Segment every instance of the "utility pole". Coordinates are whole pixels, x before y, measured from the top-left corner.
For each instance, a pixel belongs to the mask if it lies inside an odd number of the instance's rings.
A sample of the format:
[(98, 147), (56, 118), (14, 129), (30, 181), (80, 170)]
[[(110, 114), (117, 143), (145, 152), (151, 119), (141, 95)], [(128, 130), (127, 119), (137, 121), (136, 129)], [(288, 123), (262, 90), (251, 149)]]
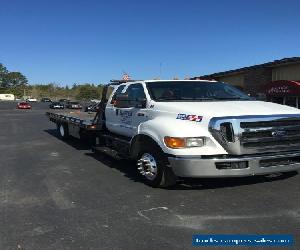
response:
[(162, 77), (162, 62), (160, 62), (159, 76), (160, 80)]

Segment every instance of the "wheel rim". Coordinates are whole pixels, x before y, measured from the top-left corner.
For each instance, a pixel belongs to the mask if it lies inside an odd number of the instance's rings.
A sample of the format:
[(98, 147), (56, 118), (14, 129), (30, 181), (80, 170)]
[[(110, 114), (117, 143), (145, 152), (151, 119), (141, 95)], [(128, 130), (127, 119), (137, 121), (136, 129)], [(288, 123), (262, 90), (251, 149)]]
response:
[(142, 155), (142, 156), (138, 161), (137, 163), (138, 169), (141, 175), (145, 176), (146, 179), (153, 180), (156, 178), (157, 174), (157, 164), (155, 159), (151, 154), (147, 153), (146, 153)]
[(62, 137), (64, 137), (65, 131), (64, 133), (64, 128), (61, 124), (59, 130)]

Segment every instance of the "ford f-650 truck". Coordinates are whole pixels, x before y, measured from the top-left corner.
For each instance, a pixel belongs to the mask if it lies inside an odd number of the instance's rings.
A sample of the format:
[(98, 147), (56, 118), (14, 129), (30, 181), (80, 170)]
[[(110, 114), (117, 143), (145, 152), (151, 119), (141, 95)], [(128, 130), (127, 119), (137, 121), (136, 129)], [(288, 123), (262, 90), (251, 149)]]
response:
[(81, 112), (46, 112), (51, 121), (57, 124), (59, 135), (63, 138), (70, 136), (79, 138), (87, 136), (94, 141), (93, 149), (105, 152), (112, 152), (121, 157), (135, 160), (139, 171), (147, 183), (155, 187), (164, 187), (172, 185), (181, 177), (232, 177), (258, 175), (280, 172), (297, 171), (300, 167), (300, 113), (298, 109), (273, 103), (257, 101), (239, 90), (225, 83), (213, 81), (191, 80), (150, 80), (146, 81), (124, 81), (111, 84), (105, 88), (97, 114), (93, 114)]

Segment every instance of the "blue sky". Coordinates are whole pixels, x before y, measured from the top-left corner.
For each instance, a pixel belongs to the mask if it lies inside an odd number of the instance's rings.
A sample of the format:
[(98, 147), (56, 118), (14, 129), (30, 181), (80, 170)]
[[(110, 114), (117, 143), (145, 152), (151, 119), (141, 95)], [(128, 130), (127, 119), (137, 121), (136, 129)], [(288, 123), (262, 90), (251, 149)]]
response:
[(122, 1), (118, 0), (103, 1), (99, 0), (74, 1), (42, 0), (1, 0), (0, 15), (0, 61), (11, 71), (19, 71), (26, 75), (30, 83), (42, 83), (55, 82), (61, 85), (86, 82), (101, 83), (121, 77), (123, 71), (128, 72), (134, 79), (151, 79), (159, 76), (161, 67), (161, 78), (194, 76), (227, 70), (287, 57), (300, 56), (300, 20), (299, 16), (300, 2), (295, 0), (276, 1), (266, 0), (236, 1), (166, 0), (137, 1), (133, 0)]

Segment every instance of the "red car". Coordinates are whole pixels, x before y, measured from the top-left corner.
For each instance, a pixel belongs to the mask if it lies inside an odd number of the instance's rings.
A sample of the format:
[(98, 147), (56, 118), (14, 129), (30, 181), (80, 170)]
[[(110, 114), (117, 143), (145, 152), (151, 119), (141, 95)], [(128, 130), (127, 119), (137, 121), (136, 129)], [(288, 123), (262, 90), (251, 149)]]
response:
[(18, 109), (31, 109), (31, 105), (29, 103), (25, 102), (20, 102), (22, 103), (18, 103), (17, 106)]

